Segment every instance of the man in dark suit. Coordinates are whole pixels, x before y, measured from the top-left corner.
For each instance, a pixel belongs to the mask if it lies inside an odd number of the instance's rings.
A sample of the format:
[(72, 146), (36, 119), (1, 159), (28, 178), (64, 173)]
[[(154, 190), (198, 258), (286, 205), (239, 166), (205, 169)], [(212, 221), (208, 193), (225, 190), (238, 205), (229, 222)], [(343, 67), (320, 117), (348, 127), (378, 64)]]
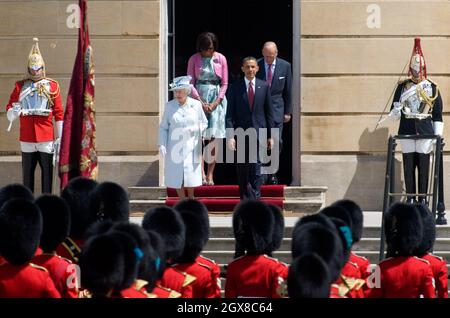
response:
[[(292, 88), (292, 72), (290, 63), (282, 59), (277, 57), (278, 53), (277, 45), (273, 42), (266, 42), (264, 45), (262, 50), (263, 58), (259, 59), (258, 62), (259, 70), (256, 77), (266, 82), (270, 87), (274, 117), (275, 128), (279, 128), (279, 140), (274, 142), (279, 142), (279, 152), (281, 152), (282, 146), (282, 136), (283, 124), (287, 123), (291, 120), (292, 108), (291, 90)], [(276, 184), (279, 183), (275, 174), (270, 174), (267, 179), (267, 184)]]
[[(237, 171), (239, 183), (240, 195), (241, 199), (260, 199), (260, 188), (262, 183), (261, 170), (261, 166), (259, 154), (259, 147), (266, 147), (271, 150), (273, 143), (273, 139), (271, 139), (271, 128), (273, 128), (273, 109), (270, 94), (270, 88), (266, 82), (256, 78), (256, 74), (259, 70), (257, 60), (253, 57), (247, 57), (243, 60), (241, 69), (245, 76), (234, 83), (228, 93), (228, 102), (226, 118), (226, 126), (227, 142), (228, 148), (233, 151), (237, 151)], [(237, 135), (237, 146), (234, 136)], [(245, 157), (240, 155), (244, 153)]]

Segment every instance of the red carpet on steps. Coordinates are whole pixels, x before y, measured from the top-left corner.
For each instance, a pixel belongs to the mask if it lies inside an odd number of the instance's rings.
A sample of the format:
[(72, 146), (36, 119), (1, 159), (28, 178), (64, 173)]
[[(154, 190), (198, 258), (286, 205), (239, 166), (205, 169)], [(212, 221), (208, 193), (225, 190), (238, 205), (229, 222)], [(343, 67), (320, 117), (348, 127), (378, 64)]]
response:
[[(240, 202), (239, 193), (239, 189), (237, 185), (218, 185), (216, 186), (203, 186), (195, 188), (194, 195), (196, 199), (202, 202), (207, 206), (208, 210), (214, 212), (233, 211), (234, 207)], [(284, 193), (284, 185), (265, 185), (261, 187), (261, 200), (264, 202), (273, 204), (283, 209)], [(166, 205), (171, 206), (175, 205), (178, 201), (178, 197), (176, 193), (175, 189), (168, 188), (167, 191)]]

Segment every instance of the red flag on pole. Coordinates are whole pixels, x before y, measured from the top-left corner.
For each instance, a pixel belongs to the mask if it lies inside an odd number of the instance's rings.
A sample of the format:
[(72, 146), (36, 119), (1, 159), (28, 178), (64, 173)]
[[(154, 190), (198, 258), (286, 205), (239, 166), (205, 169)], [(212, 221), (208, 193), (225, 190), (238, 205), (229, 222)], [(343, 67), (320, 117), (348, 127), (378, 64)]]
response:
[(78, 49), (72, 76), (66, 105), (59, 157), (59, 169), (61, 188), (62, 190), (71, 179), (80, 176), (96, 179), (98, 174), (98, 163), (96, 150), (95, 133), (96, 128), (95, 119), (94, 94), (94, 75), (93, 52), (92, 48), (90, 44), (87, 19), (87, 7), (86, 0), (79, 0), (80, 14), (80, 23), (78, 41)]

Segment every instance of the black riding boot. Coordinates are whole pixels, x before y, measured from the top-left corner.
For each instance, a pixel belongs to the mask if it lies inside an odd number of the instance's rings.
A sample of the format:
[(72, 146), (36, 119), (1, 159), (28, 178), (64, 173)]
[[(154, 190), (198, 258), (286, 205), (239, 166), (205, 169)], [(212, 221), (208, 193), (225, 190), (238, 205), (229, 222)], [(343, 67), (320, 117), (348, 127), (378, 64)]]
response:
[[(406, 192), (409, 193), (416, 193), (415, 171), (414, 157), (414, 153), (404, 153), (403, 156), (403, 162), (404, 176)], [(417, 198), (414, 196), (407, 196), (407, 201), (408, 203), (412, 203)]]
[[(429, 168), (430, 162), (430, 154), (425, 154), (419, 153), (418, 156), (418, 179), (419, 193), (424, 194), (428, 193)], [(420, 202), (427, 205), (428, 203), (427, 196), (419, 196), (419, 202)]]

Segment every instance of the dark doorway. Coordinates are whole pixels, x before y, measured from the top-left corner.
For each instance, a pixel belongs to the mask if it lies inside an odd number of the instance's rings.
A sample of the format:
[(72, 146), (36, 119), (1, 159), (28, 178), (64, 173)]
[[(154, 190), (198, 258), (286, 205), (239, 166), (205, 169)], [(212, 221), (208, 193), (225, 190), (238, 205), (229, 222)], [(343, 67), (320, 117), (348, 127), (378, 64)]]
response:
[[(219, 47), (218, 51), (226, 56), (228, 63), (230, 85), (242, 74), (240, 68), (242, 58), (251, 55), (257, 58), (261, 57), (261, 49), (264, 42), (273, 41), (277, 43), (280, 57), (292, 63), (292, 35), (293, 23), (292, 0), (280, 0), (276, 1), (262, 0), (229, 0), (225, 1), (195, 0), (173, 0), (173, 11), (168, 13), (174, 20), (174, 53), (171, 63), (175, 71), (175, 76), (186, 75), (188, 58), (196, 52), (195, 48), (197, 35), (205, 31), (215, 32), (219, 40)], [(283, 134), (284, 145), (280, 160), (280, 167), (278, 175), (280, 183), (291, 184), (292, 174), (292, 122), (284, 125)], [(236, 184), (237, 180), (234, 164), (218, 164), (215, 173), (215, 184)]]

